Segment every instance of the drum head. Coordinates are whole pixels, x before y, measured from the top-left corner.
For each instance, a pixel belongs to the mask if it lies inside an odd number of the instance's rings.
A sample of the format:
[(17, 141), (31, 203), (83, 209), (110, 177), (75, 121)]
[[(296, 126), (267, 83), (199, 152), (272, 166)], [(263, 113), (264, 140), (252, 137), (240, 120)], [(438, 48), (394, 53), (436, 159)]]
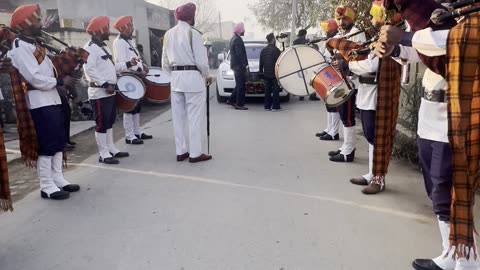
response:
[(128, 98), (138, 100), (136, 99), (140, 99), (144, 96), (145, 92), (145, 86), (141, 79), (135, 76), (126, 74), (120, 76), (117, 82), (117, 85), (119, 90), (122, 95)]
[(310, 81), (315, 72), (318, 70), (320, 65), (327, 63), (320, 52), (313, 48), (305, 45), (300, 45), (298, 46), (294, 46), (285, 51), (278, 59), (276, 65), (276, 76), (282, 88), (291, 94), (299, 96), (306, 96), (315, 93), (315, 89), (310, 85)]
[(149, 70), (149, 72), (145, 78), (145, 80), (155, 84), (169, 84), (171, 81), (170, 75), (166, 72), (160, 69), (161, 68), (150, 67)]
[(350, 97), (353, 93), (353, 91), (349, 89), (349, 88), (345, 82), (346, 81), (341, 81), (331, 88), (328, 95), (326, 99), (324, 100), (327, 106), (332, 107), (336, 107), (346, 102)]

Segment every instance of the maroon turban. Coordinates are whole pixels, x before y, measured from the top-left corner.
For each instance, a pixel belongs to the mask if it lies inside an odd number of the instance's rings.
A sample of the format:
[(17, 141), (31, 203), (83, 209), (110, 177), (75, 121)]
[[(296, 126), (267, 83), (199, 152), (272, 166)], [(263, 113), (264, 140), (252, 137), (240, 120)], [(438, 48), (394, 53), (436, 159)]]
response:
[(433, 30), (449, 29), (456, 25), (456, 21), (454, 19), (450, 19), (446, 21), (441, 25), (437, 25), (433, 24), (430, 19), (433, 11), (437, 9), (442, 9), (446, 10), (446, 8), (439, 3), (434, 0), (422, 0), (420, 5), (418, 0), (385, 0), (384, 3), (385, 8), (389, 10), (391, 9), (395, 9), (400, 12), (405, 19), (409, 24), (414, 32), (431, 26)]
[(186, 21), (193, 20), (195, 16), (196, 8), (195, 4), (193, 3), (188, 3), (178, 7), (175, 11), (174, 15), (176, 19), (182, 21)]

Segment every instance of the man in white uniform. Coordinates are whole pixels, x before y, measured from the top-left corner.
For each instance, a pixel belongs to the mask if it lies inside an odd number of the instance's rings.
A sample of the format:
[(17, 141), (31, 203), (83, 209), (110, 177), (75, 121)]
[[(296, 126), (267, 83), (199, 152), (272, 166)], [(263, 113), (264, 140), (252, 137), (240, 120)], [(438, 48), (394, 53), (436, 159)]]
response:
[(130, 62), (114, 64), (112, 54), (104, 41), (109, 39), (110, 32), (109, 29), (109, 18), (105, 16), (101, 16), (92, 19), (86, 30), (93, 38), (83, 47), (90, 53), (87, 62), (84, 66), (85, 76), (89, 82), (88, 95), (91, 102), (96, 123), (96, 130), (95, 135), (99, 153), (99, 162), (107, 164), (119, 164), (118, 158), (130, 156), (127, 152), (120, 152), (114, 144), (113, 135), (113, 126), (116, 116), (115, 95), (115, 91), (117, 80), (117, 73), (137, 64), (136, 60), (132, 59)]
[[(175, 17), (178, 21), (177, 25), (165, 33), (162, 60), (162, 65), (163, 69), (171, 74), (172, 95), (171, 99), (172, 107), (174, 132), (175, 138), (177, 161), (183, 161), (189, 158), (189, 162), (193, 163), (210, 160), (213, 156), (203, 154), (202, 147), (202, 121), (205, 110), (206, 90), (205, 81), (209, 76), (209, 68), (208, 64), (207, 51), (203, 44), (200, 32), (193, 28), (195, 21), (195, 16), (196, 6), (192, 3), (188, 3), (177, 8), (175, 12)], [(185, 135), (185, 125), (188, 118), (190, 151), (189, 153), (187, 149)]]
[[(113, 27), (120, 32), (119, 36), (114, 40), (113, 47), (113, 52), (116, 64), (120, 64), (127, 63), (134, 59), (138, 60), (138, 64), (130, 67), (120, 72), (137, 72), (142, 78), (145, 77), (148, 72), (148, 67), (142, 62), (140, 54), (135, 47), (135, 43), (132, 39), (132, 35), (134, 31), (133, 18), (132, 16), (123, 16), (118, 18)], [(136, 145), (144, 143), (143, 140), (154, 138), (153, 137), (142, 132), (140, 125), (140, 119), (141, 103), (139, 102), (134, 110), (123, 114), (123, 121), (125, 132), (125, 140), (127, 144), (132, 144)]]
[(11, 28), (21, 32), (13, 43), (13, 48), (6, 54), (11, 60), (12, 64), (19, 72), (23, 81), (27, 86), (26, 102), (34, 123), (38, 144), (37, 172), (39, 179), (42, 198), (48, 198), (56, 200), (61, 200), (69, 198), (69, 192), (79, 191), (80, 187), (65, 180), (62, 170), (63, 166), (63, 152), (65, 148), (65, 141), (64, 116), (59, 95), (55, 87), (63, 85), (73, 85), (73, 79), (67, 76), (63, 79), (55, 78), (53, 62), (46, 56), (45, 48), (39, 46), (36, 41), (41, 35), (42, 28), (40, 7), (36, 5), (24, 5), (17, 8), (12, 15), (11, 22)]

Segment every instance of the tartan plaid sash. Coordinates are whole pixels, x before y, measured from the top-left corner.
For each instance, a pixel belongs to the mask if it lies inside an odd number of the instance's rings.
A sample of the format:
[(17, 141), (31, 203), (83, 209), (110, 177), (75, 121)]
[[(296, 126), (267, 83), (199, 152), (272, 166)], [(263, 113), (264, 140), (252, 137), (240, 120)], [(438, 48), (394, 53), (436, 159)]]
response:
[(451, 245), (456, 247), (456, 256), (469, 258), (471, 250), (476, 257), (474, 238), (474, 215), (473, 211), (475, 192), (479, 185), (480, 168), (479, 164), (480, 158), (480, 67), (480, 13), (475, 13), (467, 17), (451, 30), (447, 42), (448, 71), (447, 75), (448, 87), (447, 95), (448, 101), (449, 139), (453, 155), (453, 184), (451, 214), (451, 226), (450, 237)]
[(77, 67), (82, 65), (87, 62), (89, 54), (87, 51), (82, 48), (67, 48), (66, 51), (62, 51), (61, 55), (57, 55), (50, 58), (55, 68), (56, 72), (58, 78), (63, 78), (68, 75), (71, 75)]
[(0, 128), (0, 211), (13, 211), (13, 207), (11, 195), (10, 191), (9, 182), (7, 156), (5, 148), (3, 133), (3, 129)]
[(380, 185), (384, 183), (392, 153), (394, 140), (395, 139), (398, 114), (398, 109), (400, 100), (401, 80), (401, 65), (396, 62), (392, 59), (390, 57), (381, 59), (380, 76), (377, 91), (377, 101), (375, 127), (374, 153), (373, 164), (373, 178), (372, 182)]
[(344, 58), (350, 60), (355, 61), (359, 61), (364, 60), (368, 58), (368, 53), (366, 54), (357, 54), (357, 51), (363, 47), (361, 44), (341, 38), (331, 38), (326, 42), (326, 46), (328, 50), (336, 49)]

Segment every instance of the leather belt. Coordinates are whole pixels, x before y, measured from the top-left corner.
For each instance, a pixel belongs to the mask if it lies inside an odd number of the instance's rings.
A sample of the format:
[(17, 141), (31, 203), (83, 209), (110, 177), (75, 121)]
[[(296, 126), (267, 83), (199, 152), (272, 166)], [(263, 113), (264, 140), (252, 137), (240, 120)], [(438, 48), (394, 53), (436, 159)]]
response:
[(376, 78), (377, 77), (369, 77), (359, 76), (359, 83), (365, 84), (376, 85), (377, 85)]
[(27, 83), (26, 82), (27, 91), (34, 90), (38, 90), (31, 85), (32, 84)]
[(172, 71), (198, 71), (199, 69), (198, 70), (197, 66), (192, 65), (188, 65), (186, 66), (174, 66), (172, 67)]
[(446, 91), (444, 90), (433, 90), (431, 91), (424, 91), (423, 99), (424, 97), (424, 99), (429, 101), (443, 103), (447, 101), (446, 98)]
[[(89, 85), (89, 87), (98, 88), (104, 88), (104, 87), (100, 85), (100, 86), (94, 83), (95, 82), (90, 82)], [(111, 85), (115, 88), (113, 89), (117, 89), (117, 85), (111, 84), (109, 85)]]

